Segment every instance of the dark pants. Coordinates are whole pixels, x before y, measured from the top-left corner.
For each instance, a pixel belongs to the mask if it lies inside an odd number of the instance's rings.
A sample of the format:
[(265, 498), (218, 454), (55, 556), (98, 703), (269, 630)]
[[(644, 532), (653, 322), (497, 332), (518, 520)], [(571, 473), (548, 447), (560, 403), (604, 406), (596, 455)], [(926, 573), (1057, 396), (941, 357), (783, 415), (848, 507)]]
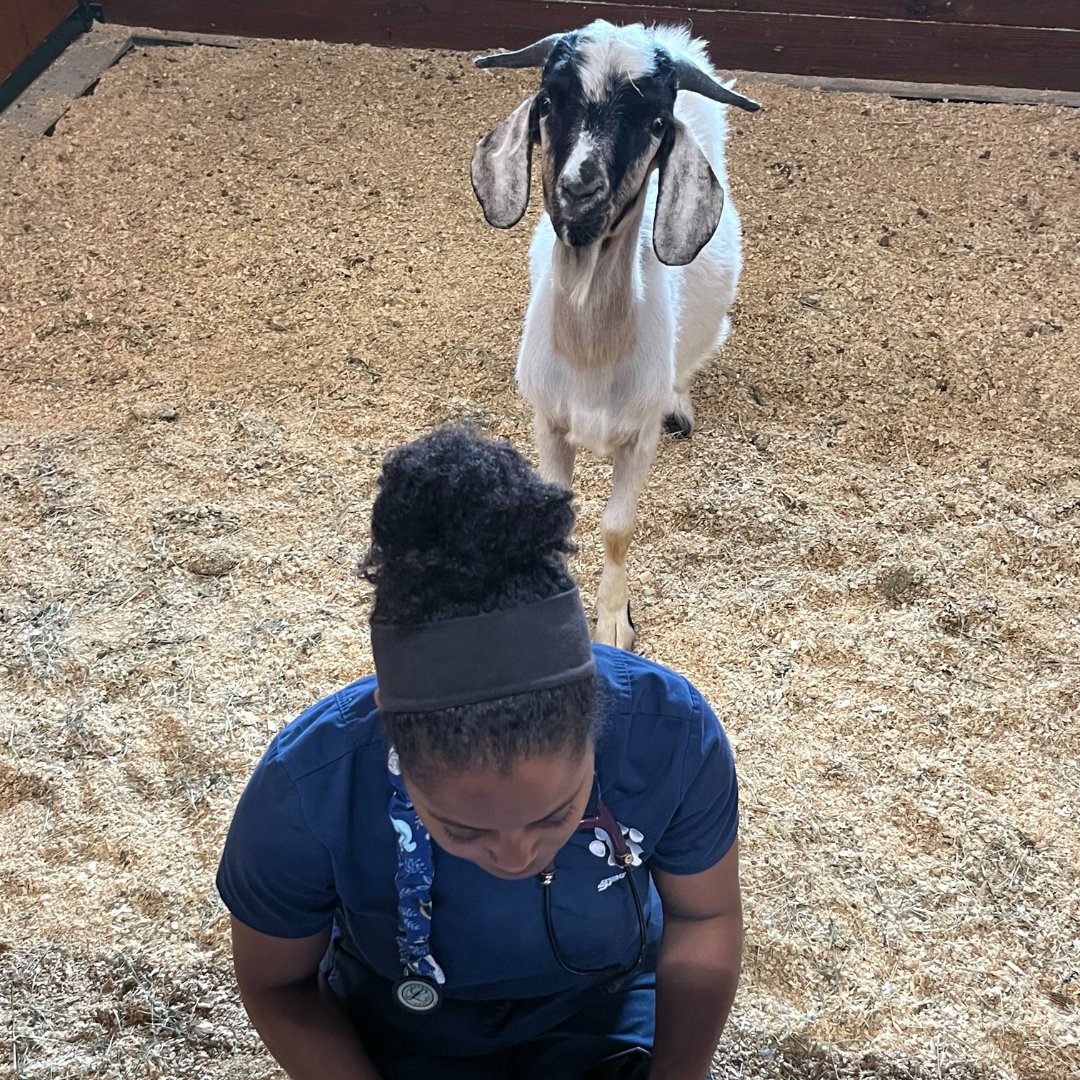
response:
[[(572, 1015), (534, 1037), (517, 1044), (487, 1053), (483, 1052), (484, 1036), (478, 1036), (476, 1054), (457, 1056), (435, 1056), (425, 1052), (423, 1037), (404, 1039), (401, 1032), (391, 1033), (373, 1017), (366, 1023), (364, 1003), (353, 998), (348, 1002), (366, 1047), (385, 1080), (579, 1080), (585, 1071), (605, 1059), (636, 1046), (650, 1048), (653, 1041), (655, 1014), (655, 972), (642, 972), (614, 993), (598, 987)], [(624, 1080), (624, 1072), (614, 1071), (611, 1080)]]

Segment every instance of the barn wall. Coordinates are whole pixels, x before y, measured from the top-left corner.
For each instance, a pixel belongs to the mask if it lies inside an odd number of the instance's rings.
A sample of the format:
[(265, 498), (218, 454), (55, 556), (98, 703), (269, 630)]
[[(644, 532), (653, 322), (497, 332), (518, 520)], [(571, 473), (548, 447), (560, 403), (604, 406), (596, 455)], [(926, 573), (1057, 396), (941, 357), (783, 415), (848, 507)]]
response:
[(76, 7), (75, 0), (0, 0), (0, 83), (4, 80)]
[(695, 32), (713, 42), (714, 60), (723, 67), (824, 77), (851, 77), (927, 82), (1080, 90), (1080, 4), (1072, 0), (830, 0), (694, 0), (694, 4), (519, 0), (325, 0), (317, 4), (297, 0), (106, 0), (107, 20), (173, 30), (470, 50), (520, 46), (538, 37), (604, 17), (617, 21), (691, 21)]

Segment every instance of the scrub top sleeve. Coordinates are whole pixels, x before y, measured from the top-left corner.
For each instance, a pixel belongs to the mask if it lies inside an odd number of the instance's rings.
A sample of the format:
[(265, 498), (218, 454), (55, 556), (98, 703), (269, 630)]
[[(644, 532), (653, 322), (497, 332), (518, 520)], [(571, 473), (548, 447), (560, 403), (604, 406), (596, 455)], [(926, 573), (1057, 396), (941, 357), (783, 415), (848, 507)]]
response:
[(656, 846), (650, 864), (667, 873), (685, 875), (700, 873), (711, 868), (727, 854), (736, 839), (738, 823), (738, 786), (733, 755), (728, 739), (715, 714), (696, 689), (692, 689), (694, 709), (682, 771), (682, 796), (679, 806)]
[(330, 854), (307, 824), (297, 786), (274, 756), (273, 747), (256, 769), (242, 795), (230, 827), (217, 875), (217, 888), (227, 908), (241, 922), (260, 933), (283, 938), (300, 938), (315, 934), (330, 926), (338, 900)]

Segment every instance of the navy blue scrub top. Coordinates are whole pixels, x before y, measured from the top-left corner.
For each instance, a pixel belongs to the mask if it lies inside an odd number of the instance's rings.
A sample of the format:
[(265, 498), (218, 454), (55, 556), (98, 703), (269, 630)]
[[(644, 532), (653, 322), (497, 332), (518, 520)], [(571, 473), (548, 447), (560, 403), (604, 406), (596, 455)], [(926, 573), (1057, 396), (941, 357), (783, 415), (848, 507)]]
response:
[[(392, 981), (402, 975), (397, 946), (396, 839), (388, 814), (387, 748), (374, 700), (375, 678), (369, 676), (313, 705), (278, 734), (257, 766), (236, 808), (216, 880), (224, 904), (240, 922), (264, 934), (284, 938), (309, 937), (333, 925), (335, 941), (330, 982), (341, 992), (369, 983), (372, 972)], [(655, 947), (662, 929), (662, 912), (649, 869), (688, 876), (711, 868), (727, 853), (736, 838), (738, 807), (736, 775), (729, 742), (710, 706), (686, 679), (637, 655), (604, 646), (594, 646), (604, 728), (597, 750), (597, 773), (605, 802), (624, 829), (633, 830), (632, 849), (642, 862), (635, 870), (647, 914), (650, 940)], [(545, 928), (540, 880), (503, 881), (435, 845), (431, 951), (446, 973), (445, 998), (479, 1001), (534, 998), (581, 990), (583, 977), (564, 972), (553, 956)], [(593, 833), (578, 831), (557, 855), (552, 897), (554, 925), (561, 949), (570, 966), (590, 968), (633, 963), (639, 947), (638, 923), (631, 891), (609, 859), (590, 850)]]

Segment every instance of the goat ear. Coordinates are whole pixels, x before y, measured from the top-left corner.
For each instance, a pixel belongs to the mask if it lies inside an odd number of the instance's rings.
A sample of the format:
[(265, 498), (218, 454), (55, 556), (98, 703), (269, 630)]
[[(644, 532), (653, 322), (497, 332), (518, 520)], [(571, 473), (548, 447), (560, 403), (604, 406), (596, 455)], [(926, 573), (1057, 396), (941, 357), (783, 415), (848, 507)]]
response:
[(524, 214), (529, 200), (531, 159), (533, 143), (530, 120), (534, 98), (526, 100), (477, 144), (472, 160), (471, 177), (474, 191), (489, 224), (497, 228), (507, 229), (517, 224)]
[(673, 143), (660, 165), (659, 188), (653, 231), (653, 246), (658, 259), (666, 265), (678, 266), (690, 264), (713, 235), (719, 223), (724, 204), (724, 192), (704, 154), (683, 124), (675, 119)]

